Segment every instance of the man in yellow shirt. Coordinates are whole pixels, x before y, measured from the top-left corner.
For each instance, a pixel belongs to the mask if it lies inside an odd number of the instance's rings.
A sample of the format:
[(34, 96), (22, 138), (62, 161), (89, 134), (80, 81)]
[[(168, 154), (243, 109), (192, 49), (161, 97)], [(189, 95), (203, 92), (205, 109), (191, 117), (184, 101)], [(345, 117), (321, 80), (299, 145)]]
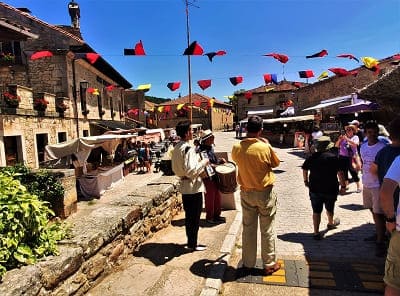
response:
[(236, 163), (238, 167), (238, 183), (241, 185), (240, 190), (241, 202), (243, 215), (242, 222), (243, 226), (242, 239), (242, 255), (243, 267), (249, 269), (254, 267), (256, 263), (257, 249), (257, 241), (258, 219), (260, 220), (261, 246), (261, 253), (266, 275), (271, 274), (280, 269), (281, 265), (276, 261), (274, 224), (277, 204), (277, 195), (273, 190), (273, 186), (275, 179), (272, 169), (279, 165), (280, 161), (270, 145), (266, 139), (261, 138), (262, 126), (263, 120), (258, 116), (252, 116), (248, 118), (247, 131), (247, 137), (239, 143), (235, 144), (232, 149), (232, 158)]

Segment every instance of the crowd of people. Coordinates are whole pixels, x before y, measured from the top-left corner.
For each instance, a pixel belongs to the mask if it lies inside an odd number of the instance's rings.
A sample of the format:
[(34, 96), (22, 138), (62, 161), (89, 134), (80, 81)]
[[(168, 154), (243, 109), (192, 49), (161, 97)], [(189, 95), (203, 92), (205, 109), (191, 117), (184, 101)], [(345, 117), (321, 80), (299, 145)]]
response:
[[(383, 126), (373, 121), (367, 121), (362, 125), (356, 120), (349, 122), (335, 142), (316, 126), (312, 134), (312, 152), (305, 160), (302, 166), (304, 183), (309, 188), (309, 196), (313, 213), (313, 239), (318, 240), (323, 239), (323, 234), (320, 230), (321, 214), (325, 206), (328, 223), (326, 227), (328, 231), (339, 227), (340, 221), (335, 215), (335, 203), (338, 196), (354, 192), (362, 194), (363, 206), (370, 211), (375, 224), (375, 232), (364, 240), (376, 242), (376, 256), (387, 256), (385, 271), (386, 295), (400, 295), (400, 209), (398, 205), (400, 177), (400, 115), (390, 123), (387, 131)], [(242, 221), (242, 261), (244, 270), (252, 269), (256, 265), (258, 221), (260, 225), (261, 243), (261, 253), (265, 274), (269, 275), (282, 268), (276, 258), (274, 224), (277, 207), (277, 196), (274, 191), (275, 176), (272, 170), (281, 163), (267, 139), (261, 137), (262, 129), (262, 119), (258, 116), (249, 116), (247, 126), (247, 136), (232, 147), (232, 159), (237, 165), (237, 181), (240, 186), (240, 193), (243, 216)], [(176, 130), (180, 140), (172, 153), (172, 169), (181, 179), (181, 189), (185, 214), (185, 222), (187, 238), (187, 248), (193, 251), (205, 250), (206, 246), (197, 243), (197, 239), (203, 196), (205, 195), (206, 221), (211, 224), (224, 222), (221, 212), (221, 199), (214, 175), (207, 170), (227, 160), (216, 157), (213, 150), (214, 136), (210, 130), (205, 131), (194, 147), (190, 144), (191, 136), (190, 121), (178, 123)], [(355, 192), (349, 189), (352, 182), (357, 186)]]

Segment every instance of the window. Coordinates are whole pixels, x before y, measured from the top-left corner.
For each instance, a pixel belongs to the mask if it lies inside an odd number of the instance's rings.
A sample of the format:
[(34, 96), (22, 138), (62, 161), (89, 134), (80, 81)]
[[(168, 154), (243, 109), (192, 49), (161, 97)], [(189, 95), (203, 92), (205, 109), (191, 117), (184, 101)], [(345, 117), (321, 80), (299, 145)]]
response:
[(84, 137), (88, 137), (89, 135), (89, 131), (87, 130), (83, 130), (83, 135)]
[(258, 105), (264, 105), (264, 96), (263, 95), (259, 95), (258, 98)]
[(22, 62), (21, 49), (20, 42), (18, 41), (11, 41), (7, 42), (0, 42), (0, 60), (5, 59), (4, 57), (8, 56), (13, 57), (13, 62), (17, 64), (21, 64)]
[(22, 150), (21, 137), (19, 136), (5, 136), (4, 139), (4, 145), (6, 160), (6, 166), (13, 166), (18, 163), (23, 163), (23, 157)]
[(45, 160), (44, 157), (45, 147), (48, 143), (48, 134), (46, 133), (42, 133), (44, 134), (36, 134), (36, 144), (38, 161), (39, 163), (44, 161)]
[(58, 143), (65, 142), (67, 139), (67, 133), (65, 132), (58, 132)]

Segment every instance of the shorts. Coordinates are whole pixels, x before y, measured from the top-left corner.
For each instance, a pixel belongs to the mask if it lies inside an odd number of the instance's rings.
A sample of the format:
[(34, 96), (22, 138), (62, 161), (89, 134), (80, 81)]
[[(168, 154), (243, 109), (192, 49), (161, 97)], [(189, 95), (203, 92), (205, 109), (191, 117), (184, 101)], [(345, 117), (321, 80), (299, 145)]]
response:
[(363, 189), (363, 204), (364, 208), (368, 209), (372, 209), (372, 212), (376, 214), (383, 214), (383, 212), (380, 206), (379, 195), (379, 188), (368, 188), (364, 186)]
[(389, 286), (400, 290), (400, 232), (397, 231), (392, 232), (386, 260), (385, 265), (385, 271), (384, 282)]
[(322, 214), (321, 213), (323, 209), (323, 205), (325, 204), (325, 210), (333, 214), (334, 212), (334, 206), (337, 199), (337, 195), (336, 194), (332, 195), (333, 194), (319, 193), (309, 192), (309, 194), (313, 211), (313, 213), (320, 214)]

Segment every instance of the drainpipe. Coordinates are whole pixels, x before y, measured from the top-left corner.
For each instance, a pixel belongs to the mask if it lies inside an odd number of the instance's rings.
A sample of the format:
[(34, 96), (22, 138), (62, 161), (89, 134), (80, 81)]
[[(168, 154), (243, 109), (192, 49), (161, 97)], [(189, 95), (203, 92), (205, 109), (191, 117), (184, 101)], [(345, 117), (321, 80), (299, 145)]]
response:
[(73, 84), (73, 97), (75, 110), (74, 115), (76, 123), (76, 130), (77, 138), (79, 138), (79, 123), (78, 110), (77, 97), (76, 80), (75, 67), (75, 63), (76, 59), (73, 59), (72, 62), (72, 66)]

